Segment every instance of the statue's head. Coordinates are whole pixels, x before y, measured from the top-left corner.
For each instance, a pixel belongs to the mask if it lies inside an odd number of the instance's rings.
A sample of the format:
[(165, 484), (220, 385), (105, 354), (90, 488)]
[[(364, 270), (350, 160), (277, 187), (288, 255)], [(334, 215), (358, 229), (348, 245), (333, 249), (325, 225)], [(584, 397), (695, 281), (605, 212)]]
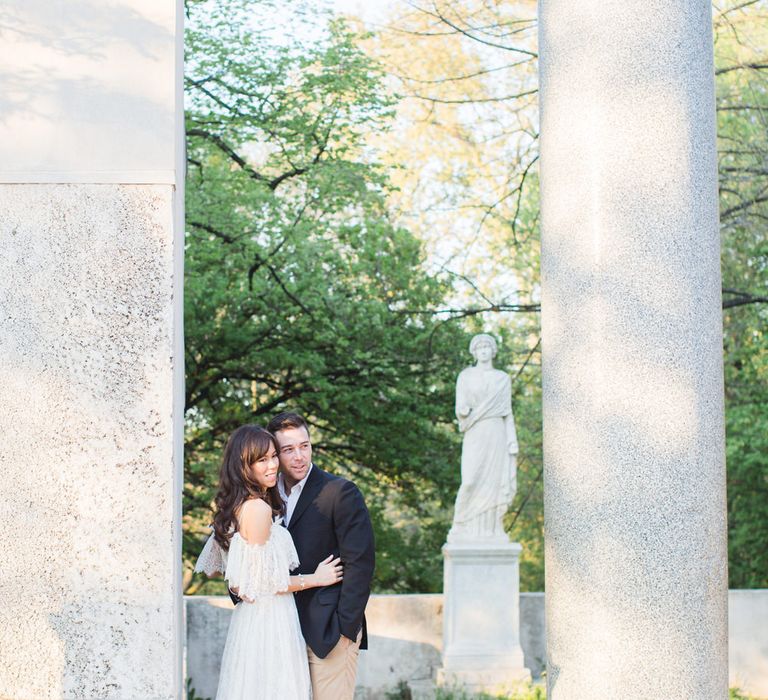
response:
[(472, 339), (470, 343), (469, 350), (474, 359), (477, 361), (478, 359), (477, 351), (482, 347), (490, 347), (491, 351), (491, 357), (494, 358), (497, 353), (497, 344), (495, 339), (490, 334), (477, 334)]

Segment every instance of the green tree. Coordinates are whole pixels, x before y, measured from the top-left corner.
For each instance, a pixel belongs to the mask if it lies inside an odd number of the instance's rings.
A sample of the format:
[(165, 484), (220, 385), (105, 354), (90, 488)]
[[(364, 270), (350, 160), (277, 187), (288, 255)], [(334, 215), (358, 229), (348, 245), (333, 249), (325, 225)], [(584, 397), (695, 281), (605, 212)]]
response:
[[(412, 163), (398, 175), (407, 194), (394, 203), (417, 234), (428, 241), (450, 234), (456, 241), (441, 264), (460, 273), (466, 284), (453, 313), (471, 328), (492, 327), (507, 340), (499, 363), (515, 376), (515, 411), (521, 436), (517, 497), (507, 517), (512, 536), (525, 545), (520, 577), (523, 590), (543, 589), (543, 558), (540, 382), (538, 302), (538, 197), (536, 172), (538, 133), (536, 106), (536, 9), (533, 1), (484, 3), (480, 0), (415, 1), (394, 19), (370, 49), (385, 60), (403, 98), (398, 108), (403, 123), (395, 132), (390, 157)], [(732, 587), (768, 586), (768, 559), (764, 544), (768, 536), (768, 453), (765, 443), (768, 433), (766, 343), (768, 179), (768, 5), (765, 0), (732, 0), (714, 5), (714, 25), (720, 170), (727, 443), (730, 581)], [(435, 154), (421, 169), (409, 143)]]
[(768, 450), (768, 339), (765, 330), (768, 325), (768, 143), (768, 3), (762, 1), (754, 3), (731, 2), (719, 8), (715, 21), (718, 128), (724, 306), (724, 344), (726, 403), (726, 448), (727, 452), (730, 586), (734, 588), (752, 588), (768, 586)]
[(517, 495), (504, 521), (511, 537), (524, 545), (520, 565), (522, 591), (544, 590), (541, 392), (539, 305), (539, 271), (536, 72), (536, 3), (486, 3), (479, 0), (441, 0), (437, 2), (415, 2), (401, 8), (384, 29), (365, 44), (367, 49), (384, 63), (400, 97), (394, 129), (376, 141), (389, 162), (402, 165), (396, 175), (400, 190), (388, 203), (396, 219), (405, 223), (426, 243), (432, 265), (453, 280), (454, 296), (439, 316), (472, 332), (491, 331), (502, 341), (495, 364), (513, 377), (513, 406), (521, 451), (518, 456)]
[(268, 2), (198, 2), (188, 6), (186, 91), (188, 150), (185, 323), (187, 375), (186, 394), (185, 581), (188, 592), (223, 590), (192, 575), (191, 563), (199, 551), (215, 488), (222, 445), (233, 428), (248, 421), (264, 424), (273, 413), (290, 408), (301, 411), (310, 421), (318, 465), (353, 478), (364, 492), (374, 520), (378, 555), (376, 586), (379, 591), (438, 590), (441, 583), (440, 549), (448, 524), (446, 510), (458, 485), (457, 439), (450, 423), (453, 380), (466, 339), (461, 327), (442, 327), (420, 311), (441, 303), (449, 288), (425, 272), (422, 245), (410, 232), (392, 223), (387, 210), (388, 174), (365, 145), (365, 134), (386, 128), (392, 110), (379, 67), (357, 48), (357, 37), (341, 22), (331, 22), (309, 42), (296, 15), (295, 36), (288, 41), (267, 28)]

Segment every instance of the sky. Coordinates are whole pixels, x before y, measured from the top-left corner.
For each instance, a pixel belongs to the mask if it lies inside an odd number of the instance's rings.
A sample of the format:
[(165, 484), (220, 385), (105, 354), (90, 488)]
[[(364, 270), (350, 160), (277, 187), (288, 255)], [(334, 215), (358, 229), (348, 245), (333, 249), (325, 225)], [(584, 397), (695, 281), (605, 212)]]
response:
[(386, 18), (392, 8), (404, 4), (405, 0), (331, 0), (330, 5), (338, 14), (349, 14), (357, 16), (364, 20), (368, 24), (382, 23)]
[(260, 16), (259, 22), (264, 22), (263, 17), (268, 17), (275, 31), (272, 38), (278, 45), (296, 39), (316, 39), (319, 32), (324, 25), (324, 21), (320, 24), (303, 22), (301, 18), (306, 17), (305, 13), (298, 9), (301, 6), (330, 11), (337, 15), (350, 15), (362, 20), (367, 29), (374, 30), (388, 23), (392, 12), (396, 8), (408, 4), (409, 0), (304, 0), (296, 3), (287, 2), (277, 3), (268, 10), (269, 14)]

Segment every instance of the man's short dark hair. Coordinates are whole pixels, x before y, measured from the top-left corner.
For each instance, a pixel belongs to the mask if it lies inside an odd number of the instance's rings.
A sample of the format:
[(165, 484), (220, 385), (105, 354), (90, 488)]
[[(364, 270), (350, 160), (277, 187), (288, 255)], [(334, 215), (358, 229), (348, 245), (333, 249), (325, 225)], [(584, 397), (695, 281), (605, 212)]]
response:
[(282, 430), (298, 428), (304, 428), (309, 436), (309, 426), (303, 417), (297, 413), (289, 412), (283, 412), (273, 417), (269, 422), (266, 429), (273, 435)]

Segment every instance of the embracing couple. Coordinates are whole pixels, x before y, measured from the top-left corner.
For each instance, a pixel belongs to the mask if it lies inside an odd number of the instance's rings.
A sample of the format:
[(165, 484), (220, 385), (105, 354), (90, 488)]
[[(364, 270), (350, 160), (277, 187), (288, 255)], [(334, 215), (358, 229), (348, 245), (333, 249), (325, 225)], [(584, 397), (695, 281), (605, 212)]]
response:
[(326, 473), (313, 464), (308, 424), (296, 413), (282, 413), (272, 418), (266, 430), (254, 425), (241, 426), (230, 436), (224, 451), (215, 506), (213, 531), (194, 569), (210, 575), (224, 574), (235, 605), (224, 650), (216, 700), (352, 700), (359, 648), (366, 648), (365, 610), (374, 568), (374, 539), (369, 515), (360, 492), (351, 481)]

